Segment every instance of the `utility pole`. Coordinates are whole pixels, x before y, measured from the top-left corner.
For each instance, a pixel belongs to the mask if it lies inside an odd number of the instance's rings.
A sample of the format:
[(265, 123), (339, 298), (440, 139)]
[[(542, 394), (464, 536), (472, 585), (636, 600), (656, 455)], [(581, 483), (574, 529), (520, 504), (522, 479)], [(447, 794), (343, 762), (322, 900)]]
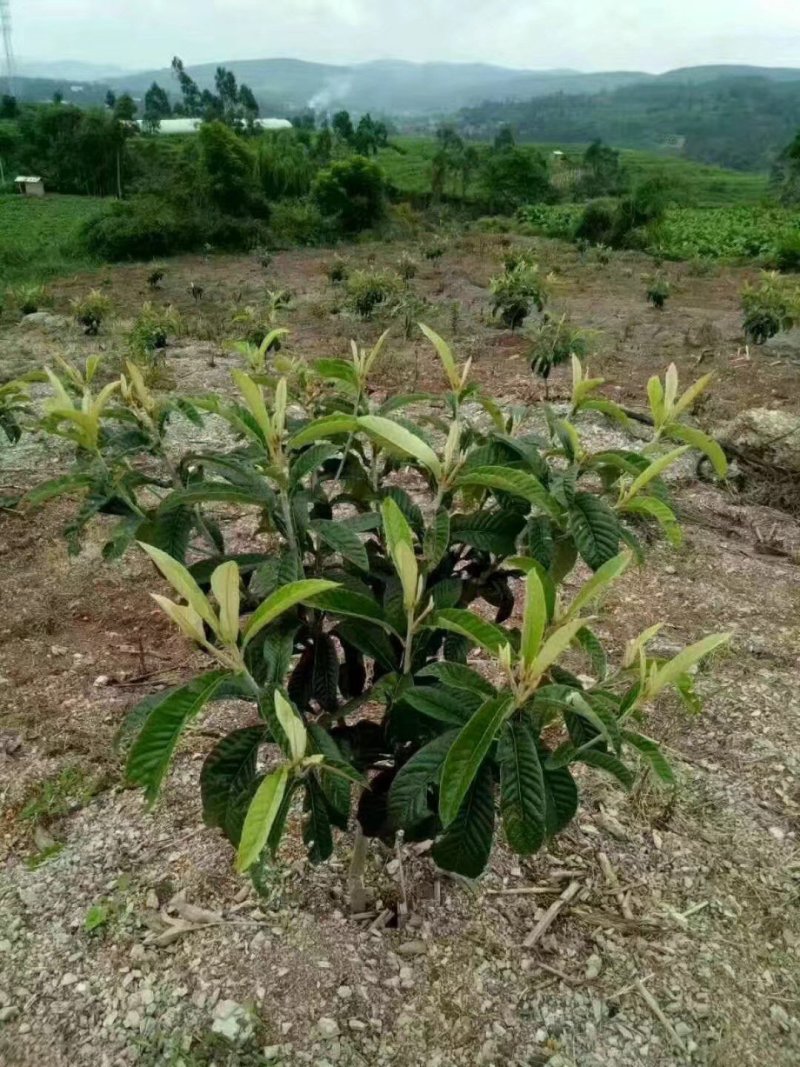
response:
[(0, 33), (2, 33), (5, 61), (5, 76), (7, 84), (7, 91), (10, 96), (15, 96), (15, 67), (12, 43), (11, 28), (10, 0), (0, 0)]

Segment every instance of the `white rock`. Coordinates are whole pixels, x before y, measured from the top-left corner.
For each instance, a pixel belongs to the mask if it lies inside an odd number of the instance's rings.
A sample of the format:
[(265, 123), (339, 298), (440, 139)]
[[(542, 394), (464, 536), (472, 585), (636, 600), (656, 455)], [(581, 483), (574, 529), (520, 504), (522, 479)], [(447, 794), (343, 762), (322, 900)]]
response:
[(335, 1019), (328, 1017), (323, 1017), (318, 1020), (317, 1029), (319, 1036), (324, 1039), (333, 1039), (339, 1035), (339, 1026)]
[(346, 985), (341, 985), (337, 990), (337, 996), (344, 1000), (351, 998), (353, 994), (352, 988)]
[(596, 954), (591, 954), (587, 961), (585, 975), (588, 980), (592, 980), (598, 977), (602, 969), (602, 960), (600, 956)]

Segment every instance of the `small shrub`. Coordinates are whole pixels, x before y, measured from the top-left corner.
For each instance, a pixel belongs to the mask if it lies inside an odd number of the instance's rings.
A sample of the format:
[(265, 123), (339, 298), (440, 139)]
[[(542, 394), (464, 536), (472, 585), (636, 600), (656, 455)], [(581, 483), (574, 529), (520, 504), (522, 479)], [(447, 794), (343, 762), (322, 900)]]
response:
[(76, 320), (83, 328), (86, 335), (93, 336), (98, 334), (102, 321), (109, 315), (112, 305), (108, 296), (96, 289), (92, 289), (85, 297), (72, 299), (72, 308)]
[(552, 319), (545, 314), (542, 322), (525, 332), (529, 343), (526, 353), (532, 372), (539, 375), (545, 381), (545, 395), (549, 397), (549, 378), (553, 369), (567, 362), (572, 354), (582, 359), (587, 355), (590, 336), (588, 332), (573, 326), (563, 314), (560, 319)]
[(516, 267), (491, 280), (490, 289), (492, 296), (492, 312), (508, 328), (517, 329), (534, 309), (543, 311), (547, 297), (547, 287), (536, 265), (521, 261)]
[(649, 303), (658, 310), (662, 310), (671, 292), (671, 288), (667, 279), (662, 275), (658, 275), (650, 281), (646, 290), (646, 298)]
[(369, 319), (379, 307), (387, 305), (401, 290), (400, 278), (392, 272), (376, 270), (356, 270), (347, 278), (345, 306), (353, 313), (364, 319)]
[(145, 302), (128, 336), (129, 349), (133, 358), (148, 365), (157, 362), (157, 355), (167, 347), (169, 337), (178, 333), (182, 327), (182, 321), (179, 313), (172, 305), (162, 308), (156, 307), (149, 302)]
[(785, 238), (776, 248), (774, 256), (774, 263), (777, 270), (783, 273), (795, 273), (800, 272), (800, 233), (793, 233)]
[(44, 285), (29, 283), (7, 290), (8, 305), (13, 308), (21, 315), (33, 314), (50, 303), (50, 297)]
[(436, 261), (444, 255), (445, 247), (441, 242), (436, 242), (426, 246), (423, 250), (423, 254), (424, 258), (430, 261)]
[(397, 266), (398, 273), (402, 280), (407, 282), (414, 278), (418, 272), (418, 264), (408, 252), (403, 252), (398, 261)]
[(574, 229), (574, 236), (577, 242), (585, 242), (582, 247), (588, 250), (588, 245), (611, 245), (614, 237), (616, 214), (616, 203), (612, 200), (603, 199), (591, 201), (587, 204)]
[(746, 286), (742, 293), (741, 300), (744, 316), (743, 326), (746, 339), (757, 345), (763, 344), (771, 337), (782, 331), (791, 329), (800, 317), (800, 285), (775, 273), (765, 273), (758, 287)]
[(324, 217), (317, 204), (309, 200), (287, 200), (276, 203), (271, 210), (269, 230), (272, 246), (277, 247), (288, 247), (296, 245), (313, 246), (324, 244), (333, 238), (334, 230), (329, 220)]
[(350, 269), (348, 261), (344, 258), (337, 254), (328, 266), (326, 271), (329, 281), (333, 284), (337, 284), (346, 281), (349, 275)]
[(147, 282), (150, 289), (155, 290), (159, 288), (164, 277), (164, 270), (159, 268), (154, 270), (148, 275)]
[(160, 198), (142, 195), (129, 201), (118, 201), (102, 212), (87, 221), (82, 228), (82, 238), (88, 252), (99, 259), (110, 261), (157, 258), (196, 247), (201, 239), (199, 226), (179, 213), (176, 208)]

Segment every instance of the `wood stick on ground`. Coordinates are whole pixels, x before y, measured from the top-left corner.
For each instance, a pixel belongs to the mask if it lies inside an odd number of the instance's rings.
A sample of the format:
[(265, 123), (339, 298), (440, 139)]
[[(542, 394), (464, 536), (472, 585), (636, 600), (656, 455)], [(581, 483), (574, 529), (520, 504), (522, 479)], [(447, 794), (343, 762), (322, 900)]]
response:
[(686, 1050), (680, 1037), (667, 1017), (663, 1013), (655, 999), (645, 986), (641, 979), (637, 979), (635, 985), (637, 991), (653, 1014), (661, 1024), (672, 1040), (675, 1045), (683, 1054)]
[(515, 888), (508, 888), (486, 891), (487, 896), (537, 895), (552, 895), (558, 891), (555, 887), (519, 887)]
[(536, 945), (545, 934), (561, 911), (578, 895), (582, 888), (581, 881), (573, 880), (563, 892), (550, 906), (544, 915), (523, 942), (524, 948), (530, 948)]
[(369, 930), (371, 931), (379, 931), (386, 927), (391, 918), (392, 913), (390, 909), (383, 909), (370, 925)]
[(402, 849), (404, 836), (404, 832), (400, 829), (396, 835), (396, 856), (398, 863), (398, 870), (401, 898), (397, 906), (397, 928), (402, 930), (405, 926), (408, 918), (408, 902), (406, 885), (404, 873)]
[(606, 881), (610, 887), (616, 891), (616, 897), (622, 913), (625, 919), (630, 920), (634, 919), (633, 913), (627, 901), (625, 894), (620, 887), (616, 873), (613, 868), (607, 855), (602, 851), (598, 853), (598, 861)]

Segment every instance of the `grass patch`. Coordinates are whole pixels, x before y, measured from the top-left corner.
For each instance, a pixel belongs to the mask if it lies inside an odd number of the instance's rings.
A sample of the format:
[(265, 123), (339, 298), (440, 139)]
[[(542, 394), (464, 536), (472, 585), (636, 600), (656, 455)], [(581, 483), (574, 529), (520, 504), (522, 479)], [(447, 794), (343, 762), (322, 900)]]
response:
[(27, 198), (17, 195), (0, 196), (0, 276), (7, 285), (37, 281), (89, 268), (95, 263), (81, 247), (78, 237), (81, 225), (102, 207), (104, 200), (93, 197), (49, 195), (42, 199)]
[(33, 826), (58, 818), (86, 805), (101, 789), (101, 781), (89, 776), (80, 766), (72, 765), (63, 768), (58, 775), (39, 783), (20, 812), (19, 820)]

